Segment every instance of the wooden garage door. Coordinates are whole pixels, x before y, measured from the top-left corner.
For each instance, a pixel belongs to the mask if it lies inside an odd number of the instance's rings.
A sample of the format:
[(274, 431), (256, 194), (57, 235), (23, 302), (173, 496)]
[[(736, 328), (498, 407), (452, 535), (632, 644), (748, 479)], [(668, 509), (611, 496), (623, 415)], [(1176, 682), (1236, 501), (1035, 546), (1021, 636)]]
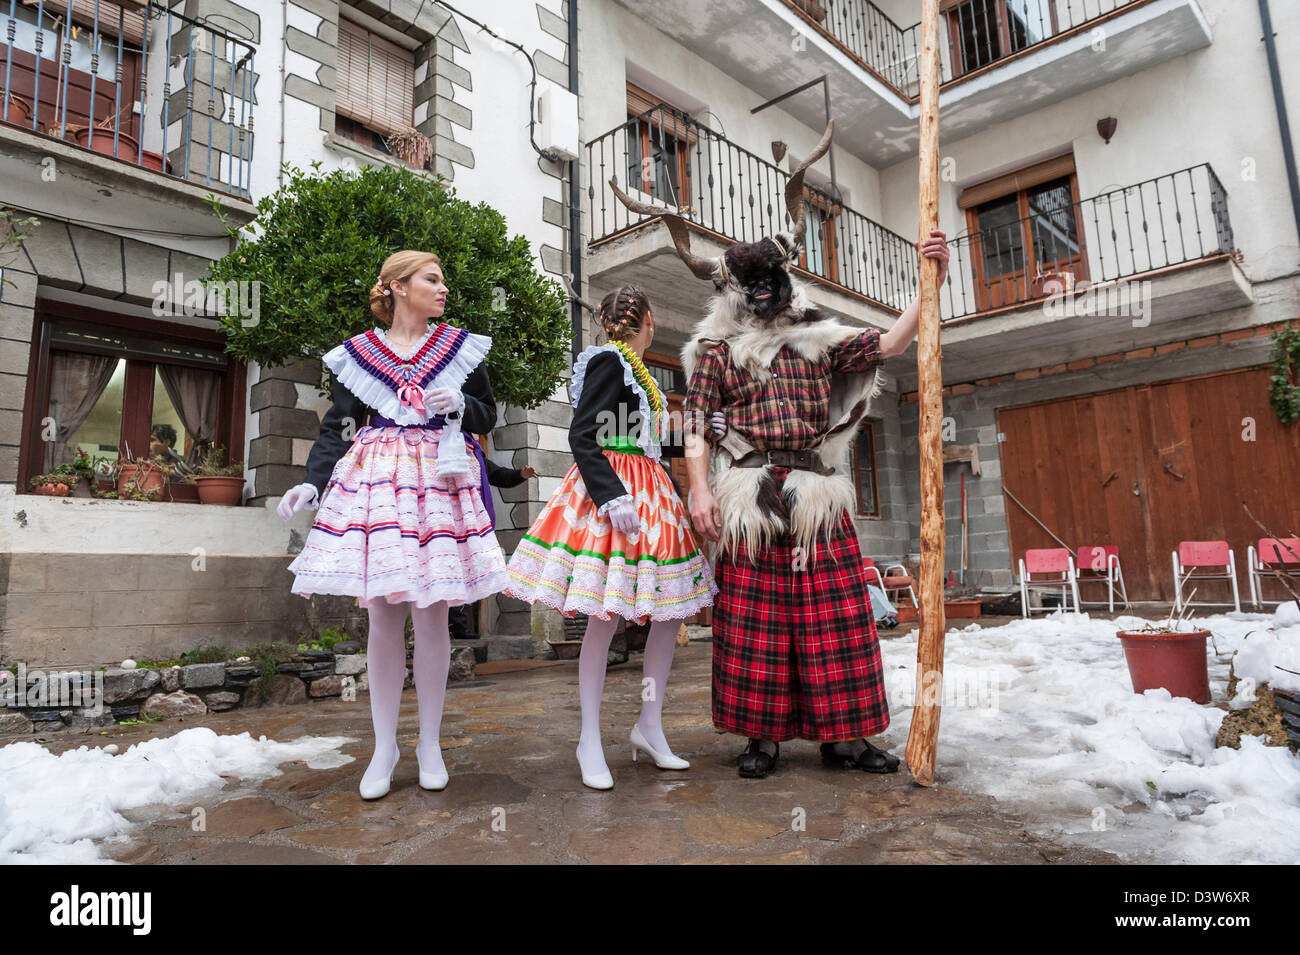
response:
[[(1171, 553), (1180, 540), (1227, 540), (1235, 551), (1243, 609), (1247, 609), (1246, 548), (1263, 535), (1242, 504), (1279, 537), (1300, 531), (1300, 426), (1283, 427), (1277, 420), (1268, 401), (1268, 369), (1256, 368), (1128, 388), (999, 411), (1003, 484), (1071, 549), (1090, 544), (1118, 544), (1130, 599), (1173, 601)], [(1026, 549), (1060, 546), (1009, 497), (1004, 497), (1014, 566)], [(1198, 582), (1195, 601), (1231, 599), (1228, 582)], [(1272, 583), (1264, 594), (1274, 599), (1286, 595)], [(1082, 598), (1095, 600), (1103, 588), (1094, 586)]]

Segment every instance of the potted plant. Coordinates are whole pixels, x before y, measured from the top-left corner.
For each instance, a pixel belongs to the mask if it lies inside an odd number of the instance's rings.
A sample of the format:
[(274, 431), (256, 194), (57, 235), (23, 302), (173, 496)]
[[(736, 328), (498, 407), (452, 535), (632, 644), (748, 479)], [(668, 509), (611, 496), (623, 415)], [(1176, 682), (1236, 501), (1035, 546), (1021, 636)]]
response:
[[(1173, 696), (1185, 697), (1202, 704), (1210, 702), (1208, 672), (1207, 641), (1211, 635), (1209, 630), (1195, 628), (1181, 616), (1175, 621), (1171, 610), (1170, 618), (1161, 626), (1149, 625), (1138, 630), (1118, 631), (1117, 635), (1122, 644), (1134, 691), (1140, 694), (1148, 689), (1163, 687)], [(1196, 594), (1194, 588), (1188, 600)]]
[(46, 473), (33, 476), (28, 483), (36, 494), (51, 496), (68, 496), (76, 482), (75, 475), (59, 469), (69, 467), (66, 465), (62, 465)]
[(198, 486), (198, 494), (202, 503), (229, 506), (237, 506), (241, 503), (244, 480), (244, 462), (221, 463), (226, 457), (226, 451), (223, 445), (214, 445), (208, 449), (195, 468), (194, 481)]
[[(33, 107), (30, 101), (16, 92), (9, 89), (8, 94), (10, 104), (7, 122), (30, 129), (33, 112)], [(3, 104), (6, 91), (5, 86), (0, 86), (0, 116), (3, 116)]]
[(140, 165), (157, 171), (170, 172), (170, 162), (159, 153), (148, 150), (141, 150), (139, 140), (129, 133), (120, 130), (116, 130), (116, 152), (115, 147), (115, 131), (118, 117), (123, 113), (134, 108), (134, 102), (127, 104), (123, 109), (96, 122), (93, 128), (84, 125), (68, 124), (66, 128), (72, 132), (73, 139), (77, 144), (117, 158), (134, 160), (138, 153), (140, 157)]
[(421, 169), (426, 167), (433, 150), (432, 143), (428, 137), (413, 128), (407, 128), (387, 137), (385, 141), (391, 153), (399, 159), (412, 164)]
[(160, 497), (172, 469), (161, 455), (149, 456), (137, 458), (131, 457), (128, 452), (127, 459), (118, 465), (116, 481), (118, 497), (126, 497), (128, 489), (138, 492), (146, 492), (155, 491)]

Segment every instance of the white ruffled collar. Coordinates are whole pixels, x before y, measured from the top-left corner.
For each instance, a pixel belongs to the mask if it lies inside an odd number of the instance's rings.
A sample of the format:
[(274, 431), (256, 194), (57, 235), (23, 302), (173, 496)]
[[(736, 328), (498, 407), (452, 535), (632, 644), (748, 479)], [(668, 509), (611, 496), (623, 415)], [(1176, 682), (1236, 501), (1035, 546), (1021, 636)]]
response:
[(637, 380), (632, 367), (621, 351), (612, 342), (604, 345), (592, 345), (580, 353), (574, 367), (570, 390), (572, 404), (576, 408), (583, 388), (588, 364), (595, 355), (608, 351), (616, 355), (624, 369), (624, 384), (631, 387), (639, 400), (642, 425), (639, 429), (637, 443), (647, 458), (659, 460), (662, 454), (661, 445), (667, 434), (667, 401), (658, 385), (651, 381), (659, 394), (661, 406), (665, 409), (660, 421), (660, 434), (656, 436), (650, 424), (653, 420), (648, 396)]

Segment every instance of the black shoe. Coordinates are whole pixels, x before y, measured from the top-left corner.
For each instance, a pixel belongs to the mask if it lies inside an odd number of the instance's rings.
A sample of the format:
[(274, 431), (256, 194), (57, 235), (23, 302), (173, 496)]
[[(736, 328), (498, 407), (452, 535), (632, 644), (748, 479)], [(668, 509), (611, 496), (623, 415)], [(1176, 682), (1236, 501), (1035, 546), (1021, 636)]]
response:
[(855, 757), (835, 752), (835, 743), (823, 743), (820, 748), (823, 763), (858, 769), (866, 772), (883, 774), (896, 772), (900, 762), (899, 758), (875, 747), (866, 740), (862, 740), (866, 748)]
[(779, 754), (779, 743), (773, 742), (776, 754), (768, 754), (761, 749), (761, 741), (757, 739), (750, 739), (746, 750), (738, 757), (739, 775), (743, 778), (765, 778), (775, 767)]
[(884, 629), (891, 630), (895, 628), (900, 624), (896, 616), (891, 615), (883, 618), (879, 621), (880, 624)]

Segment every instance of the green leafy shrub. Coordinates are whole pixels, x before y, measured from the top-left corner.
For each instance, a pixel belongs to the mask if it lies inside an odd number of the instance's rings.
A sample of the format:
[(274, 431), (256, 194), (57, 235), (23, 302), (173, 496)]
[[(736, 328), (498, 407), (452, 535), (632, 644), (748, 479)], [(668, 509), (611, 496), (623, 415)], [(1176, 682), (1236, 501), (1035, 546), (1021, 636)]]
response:
[[(258, 282), (257, 316), (241, 315), (231, 302), (221, 322), (228, 335), (227, 352), (269, 367), (319, 356), (347, 338), (375, 326), (367, 295), (387, 255), (404, 248), (437, 253), (450, 292), (444, 321), (494, 339), (487, 363), (496, 400), (522, 408), (534, 408), (551, 396), (567, 364), (571, 332), (563, 287), (538, 273), (527, 238), (507, 235), (505, 217), (485, 203), (473, 204), (458, 198), (448, 184), (403, 167), (384, 166), (319, 174), (320, 161), (314, 161), (312, 174), (285, 163), (286, 182), (277, 192), (258, 201), (259, 216), (242, 231), (225, 224), (237, 247), (210, 267), (207, 283)], [(212, 199), (214, 214), (227, 223), (216, 199)], [(321, 381), (320, 394), (329, 397), (329, 381)]]

